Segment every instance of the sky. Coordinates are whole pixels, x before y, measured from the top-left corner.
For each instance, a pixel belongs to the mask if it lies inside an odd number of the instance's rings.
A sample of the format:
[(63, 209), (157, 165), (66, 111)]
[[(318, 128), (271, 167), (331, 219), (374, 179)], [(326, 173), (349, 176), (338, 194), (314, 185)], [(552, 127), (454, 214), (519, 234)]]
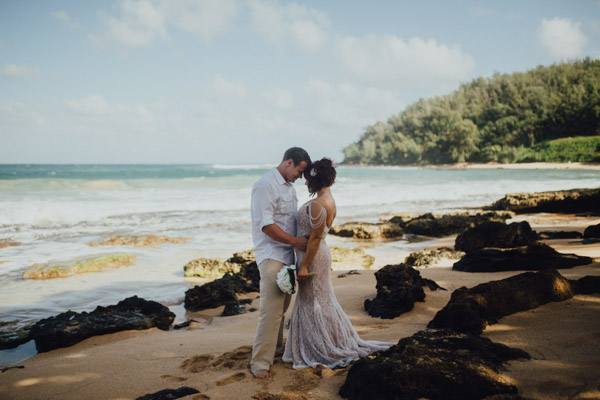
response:
[(305, 148), (313, 159), (327, 157), (343, 162), (343, 148), (361, 137), (366, 127), (397, 114), (416, 101), (450, 93), (475, 78), (526, 71), (535, 67), (585, 58), (600, 58), (600, 0), (526, 0), (364, 1), (342, 0), (310, 1), (254, 0), (74, 0), (36, 1), (0, 0), (0, 163), (221, 163), (225, 164), (278, 163), (285, 149), (296, 145)]

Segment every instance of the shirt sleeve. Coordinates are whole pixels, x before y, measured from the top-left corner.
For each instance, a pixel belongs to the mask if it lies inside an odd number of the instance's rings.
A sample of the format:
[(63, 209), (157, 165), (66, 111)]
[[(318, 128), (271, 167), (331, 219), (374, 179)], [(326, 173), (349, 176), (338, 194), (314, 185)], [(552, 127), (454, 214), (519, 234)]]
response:
[(251, 203), (253, 219), (253, 223), (257, 225), (260, 232), (265, 226), (274, 224), (274, 214), (276, 203), (275, 205), (276, 194), (274, 188), (266, 182), (256, 186), (253, 190)]

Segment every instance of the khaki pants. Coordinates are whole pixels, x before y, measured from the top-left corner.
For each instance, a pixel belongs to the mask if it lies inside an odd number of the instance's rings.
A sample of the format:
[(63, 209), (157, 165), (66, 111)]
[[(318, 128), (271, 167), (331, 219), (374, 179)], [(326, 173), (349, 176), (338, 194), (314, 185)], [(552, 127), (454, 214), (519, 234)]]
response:
[(276, 352), (283, 352), (283, 339), (284, 315), (290, 303), (291, 295), (282, 292), (279, 288), (276, 282), (277, 274), (284, 265), (282, 262), (271, 259), (265, 259), (258, 267), (260, 274), (260, 305), (258, 325), (254, 342), (251, 363), (251, 371), (255, 371), (263, 369), (269, 370), (274, 358)]

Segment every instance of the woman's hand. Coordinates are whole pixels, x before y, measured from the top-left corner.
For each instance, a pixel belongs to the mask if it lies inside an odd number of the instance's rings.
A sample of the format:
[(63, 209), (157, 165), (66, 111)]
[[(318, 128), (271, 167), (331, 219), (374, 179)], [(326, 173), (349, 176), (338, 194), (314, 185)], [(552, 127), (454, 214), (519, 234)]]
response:
[(313, 275), (312, 274), (308, 272), (308, 268), (306, 266), (302, 265), (301, 265), (298, 270), (297, 273), (297, 278), (300, 283), (309, 277)]

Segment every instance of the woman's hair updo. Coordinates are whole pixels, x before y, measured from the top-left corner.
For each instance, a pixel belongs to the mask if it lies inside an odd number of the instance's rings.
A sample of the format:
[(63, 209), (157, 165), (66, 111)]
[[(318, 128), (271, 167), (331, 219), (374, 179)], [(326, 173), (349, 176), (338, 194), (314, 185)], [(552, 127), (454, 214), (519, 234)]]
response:
[(328, 158), (321, 158), (323, 159), (313, 162), (304, 172), (304, 177), (306, 180), (308, 188), (310, 194), (315, 195), (321, 188), (332, 186), (336, 177), (336, 170), (332, 161)]

